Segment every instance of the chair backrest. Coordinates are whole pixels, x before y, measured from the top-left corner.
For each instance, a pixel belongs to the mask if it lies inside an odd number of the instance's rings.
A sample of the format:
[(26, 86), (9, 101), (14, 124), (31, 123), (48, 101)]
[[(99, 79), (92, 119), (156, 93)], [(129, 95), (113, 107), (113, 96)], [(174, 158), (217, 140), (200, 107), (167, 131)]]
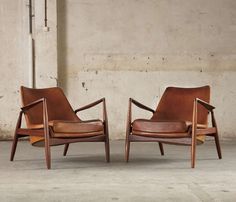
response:
[[(72, 121), (76, 120), (80, 120), (76, 115), (73, 110), (62, 90), (62, 89), (57, 87), (40, 89), (35, 89), (27, 88), (22, 86), (21, 88), (21, 92), (22, 104), (24, 106), (32, 102), (42, 98), (46, 98), (47, 103), (48, 117), (49, 121), (54, 120), (68, 120)], [(42, 124), (43, 122), (43, 118), (42, 114), (43, 112), (42, 107), (42, 103), (41, 103), (28, 110), (25, 114), (26, 122), (27, 126), (29, 126), (33, 124)]]
[[(202, 86), (204, 87), (192, 88), (184, 88), (170, 87), (166, 88), (166, 89), (162, 97), (152, 118), (154, 120), (175, 120), (188, 121), (192, 121), (194, 99), (199, 98), (207, 102), (211, 101), (210, 100), (210, 87), (208, 86)], [(208, 111), (204, 108), (202, 106), (198, 105), (198, 123), (201, 124), (207, 124)]]

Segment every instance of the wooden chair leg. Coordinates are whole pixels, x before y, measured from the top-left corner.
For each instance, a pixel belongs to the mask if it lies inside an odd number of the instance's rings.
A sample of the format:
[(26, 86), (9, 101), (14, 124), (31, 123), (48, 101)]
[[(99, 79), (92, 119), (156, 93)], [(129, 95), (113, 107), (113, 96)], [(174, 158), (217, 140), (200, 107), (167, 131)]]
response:
[(164, 150), (163, 145), (160, 141), (159, 144), (159, 146), (162, 157), (164, 154)]
[(191, 153), (191, 167), (194, 168), (195, 168), (196, 153), (196, 139), (194, 138), (192, 138)]
[(220, 144), (218, 133), (216, 133), (214, 137), (215, 138), (215, 142), (218, 156), (219, 159), (222, 159), (222, 156)]
[(212, 126), (216, 128), (216, 132), (214, 136), (215, 140), (216, 147), (219, 159), (222, 159), (221, 147), (220, 146), (219, 138), (217, 126), (214, 114), (213, 110), (211, 113), (212, 121)]
[(192, 132), (191, 136), (192, 134), (191, 145), (191, 167), (193, 168), (195, 167), (196, 153), (196, 146), (197, 138), (196, 140), (197, 132), (196, 134), (197, 130), (197, 119), (198, 121), (197, 116), (197, 100), (194, 100), (193, 112), (192, 127)]
[(45, 153), (47, 168), (50, 169), (51, 169), (51, 157), (50, 146), (49, 141), (46, 141), (45, 139)]
[(106, 161), (107, 163), (110, 162), (110, 152), (109, 139), (105, 141), (105, 149)]
[(19, 135), (18, 137), (17, 131), (21, 126), (21, 121), (23, 112), (21, 111), (19, 114), (19, 115), (16, 126), (13, 140), (11, 152), (10, 161), (13, 161), (14, 159), (16, 149), (18, 141)]
[(125, 145), (125, 161), (128, 162), (129, 160), (130, 146), (130, 142), (127, 137)]
[(13, 140), (11, 152), (10, 161), (13, 161), (14, 159), (16, 149), (18, 141), (18, 136), (16, 132), (15, 131), (14, 139)]
[(66, 156), (69, 146), (69, 142), (68, 144), (65, 144), (64, 149), (63, 156)]

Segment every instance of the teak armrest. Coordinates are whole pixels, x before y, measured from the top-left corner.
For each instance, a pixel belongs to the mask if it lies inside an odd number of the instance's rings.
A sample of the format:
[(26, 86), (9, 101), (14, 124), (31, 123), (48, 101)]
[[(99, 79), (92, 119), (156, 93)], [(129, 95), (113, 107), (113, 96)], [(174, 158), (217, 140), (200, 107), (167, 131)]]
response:
[(77, 113), (77, 112), (85, 110), (95, 106), (104, 101), (105, 101), (105, 98), (102, 98), (98, 100), (89, 104), (75, 110), (75, 113)]
[(128, 112), (127, 119), (127, 126), (129, 129), (132, 119), (132, 104), (133, 104), (138, 107), (145, 110), (149, 111), (153, 113), (155, 112), (154, 110), (150, 108), (135, 100), (131, 98), (129, 100)]
[(152, 109), (137, 101), (131, 98), (130, 97), (130, 102), (134, 104), (135, 105), (140, 108), (151, 112), (153, 113), (156, 112)]
[(39, 99), (26, 105), (22, 107), (21, 108), (22, 111), (24, 112), (33, 107), (37, 105), (42, 102), (44, 103), (46, 100), (45, 98), (40, 98), (42, 99)]
[(192, 127), (192, 137), (195, 137), (192, 139), (195, 139), (194, 141), (196, 141), (196, 135), (198, 122), (197, 111), (198, 113), (198, 104), (199, 104), (209, 111), (211, 113), (212, 119), (212, 126), (215, 127), (216, 127), (215, 118), (214, 119), (214, 114), (213, 109), (214, 111), (215, 107), (204, 101), (198, 98), (197, 97), (194, 101), (193, 110)]
[(31, 108), (32, 108), (41, 103), (44, 105), (42, 105), (43, 111), (43, 115), (42, 113), (43, 119), (43, 125), (45, 141), (45, 144), (49, 144), (49, 129), (48, 118), (48, 114), (47, 107), (46, 98), (42, 98), (40, 99), (39, 99), (26, 105), (21, 108), (21, 112), (19, 118), (22, 118), (22, 113), (24, 113)]
[(97, 105), (101, 103), (103, 103), (103, 121), (107, 121), (109, 119), (107, 118), (106, 105), (105, 98), (102, 98), (98, 100), (82, 107), (78, 109), (75, 110), (75, 113), (77, 113), (84, 110), (88, 109)]
[(204, 101), (198, 98), (196, 98), (196, 102), (200, 104), (208, 110), (211, 111), (214, 109), (215, 109), (215, 107)]

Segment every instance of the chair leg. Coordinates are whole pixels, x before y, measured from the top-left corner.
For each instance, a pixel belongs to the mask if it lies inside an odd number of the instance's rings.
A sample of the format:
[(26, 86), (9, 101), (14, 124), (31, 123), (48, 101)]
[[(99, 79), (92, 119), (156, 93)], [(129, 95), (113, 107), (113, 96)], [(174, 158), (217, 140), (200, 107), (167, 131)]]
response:
[(51, 157), (50, 146), (49, 141), (45, 141), (45, 153), (47, 168), (50, 169), (51, 169)]
[(66, 145), (65, 143), (64, 149), (63, 156), (66, 156), (69, 146), (69, 143), (67, 143)]
[(195, 168), (196, 153), (196, 142), (195, 138), (192, 138), (191, 153), (191, 167), (194, 168)]
[(106, 140), (105, 143), (105, 150), (106, 162), (109, 163), (110, 161), (110, 151), (109, 140)]
[(219, 159), (222, 159), (222, 156), (220, 144), (218, 133), (216, 133), (214, 137), (215, 138), (215, 142), (218, 156)]
[(129, 159), (130, 147), (130, 142), (127, 137), (125, 145), (125, 160), (128, 164)]
[(214, 116), (214, 112), (212, 110), (211, 114), (212, 118), (212, 126), (216, 128), (216, 132), (214, 136), (215, 140), (216, 147), (219, 159), (222, 159), (221, 147), (220, 146), (219, 137), (217, 127), (216, 121)]
[(164, 154), (164, 150), (163, 145), (160, 141), (159, 144), (159, 146), (162, 157)]
[(10, 161), (13, 161), (14, 159), (16, 149), (18, 141), (18, 135), (15, 131), (14, 139), (13, 140), (11, 152)]
[(16, 126), (13, 140), (11, 152), (10, 161), (13, 161), (14, 159), (16, 149), (19, 137), (17, 133), (17, 131), (21, 126), (21, 121), (23, 112), (21, 111), (19, 114), (19, 115)]

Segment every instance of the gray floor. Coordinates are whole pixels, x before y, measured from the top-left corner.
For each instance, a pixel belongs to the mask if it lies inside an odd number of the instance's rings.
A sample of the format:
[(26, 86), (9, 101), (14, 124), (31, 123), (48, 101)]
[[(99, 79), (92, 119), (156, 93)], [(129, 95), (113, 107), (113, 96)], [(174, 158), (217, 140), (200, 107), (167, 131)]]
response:
[(90, 201), (133, 201), (137, 202), (152, 201), (229, 201), (236, 201), (236, 163), (235, 159), (236, 151), (236, 141), (226, 141), (222, 142), (223, 160), (218, 160), (213, 142), (209, 141), (205, 144), (197, 147), (197, 163), (195, 169), (191, 169), (189, 160), (190, 148), (180, 146), (164, 145), (165, 152), (165, 156), (161, 156), (158, 148), (158, 144), (154, 143), (135, 143), (131, 144), (131, 156), (129, 164), (124, 163), (124, 141), (111, 141), (111, 163), (104, 163), (104, 147), (102, 143), (76, 143), (71, 145), (67, 157), (62, 157), (63, 146), (52, 148), (52, 170), (47, 170), (45, 165), (43, 149), (30, 146), (26, 141), (19, 142), (14, 162), (9, 162), (9, 157), (11, 142), (0, 142), (0, 201)]

